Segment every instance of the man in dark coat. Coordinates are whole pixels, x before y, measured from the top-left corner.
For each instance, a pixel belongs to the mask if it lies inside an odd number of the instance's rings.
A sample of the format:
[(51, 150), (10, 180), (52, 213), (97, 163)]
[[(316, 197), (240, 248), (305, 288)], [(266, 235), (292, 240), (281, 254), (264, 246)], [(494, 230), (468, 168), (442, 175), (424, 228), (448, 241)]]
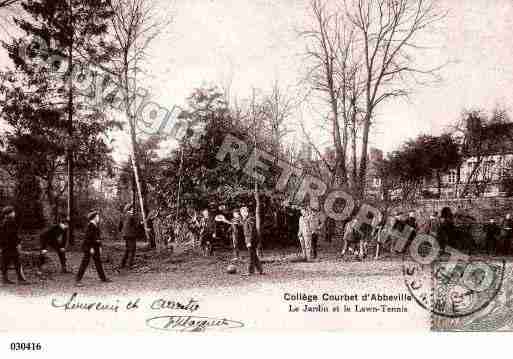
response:
[(56, 251), (60, 260), (61, 268), (61, 273), (71, 273), (67, 270), (66, 263), (66, 258), (65, 254), (66, 250), (68, 222), (67, 221), (63, 221), (59, 223), (51, 226), (45, 231), (40, 235), (40, 251), (41, 249), (40, 258), (40, 268), (42, 268), (46, 261), (46, 257), (49, 247)]
[(502, 239), (503, 253), (505, 255), (509, 255), (511, 250), (511, 243), (513, 239), (513, 219), (511, 218), (511, 214), (507, 213), (509, 214), (506, 214), (505, 218), (502, 223), (502, 231), (501, 235)]
[(257, 248), (258, 240), (256, 234), (255, 220), (249, 215), (249, 209), (246, 207), (242, 207), (240, 211), (241, 213), (241, 217), (242, 227), (245, 239), (245, 243), (249, 253), (248, 275), (253, 275), (256, 267), (260, 274), (263, 274), (263, 269), (260, 261), (257, 254)]
[(136, 241), (138, 230), (138, 224), (131, 204), (127, 204), (124, 211), (125, 213), (125, 217), (123, 221), (121, 232), (122, 237), (125, 242), (125, 252), (121, 263), (120, 268), (125, 268), (128, 261), (128, 267), (130, 270), (133, 266), (134, 259), (136, 251)]
[(496, 254), (497, 248), (497, 240), (500, 234), (500, 228), (495, 221), (495, 219), (490, 219), (488, 223), (484, 225), (485, 239), (486, 247), (486, 251), (488, 255), (492, 254)]
[(102, 282), (111, 282), (111, 280), (107, 278), (103, 269), (100, 256), (101, 244), (101, 239), (99, 225), (100, 218), (98, 212), (94, 211), (88, 214), (88, 218), (89, 222), (87, 227), (84, 241), (82, 245), (82, 248), (84, 255), (77, 274), (76, 281), (76, 286), (82, 286), (81, 281), (84, 274), (89, 264), (89, 263), (92, 256), (99, 277)]
[(436, 235), (441, 249), (441, 253), (446, 253), (446, 249), (449, 244), (454, 240), (455, 234), (454, 218), (451, 210), (448, 206), (441, 209), (440, 221), (438, 226), (438, 230)]
[(213, 247), (213, 243), (217, 236), (216, 233), (216, 224), (215, 219), (211, 216), (208, 208), (204, 208), (202, 212), (202, 217), (199, 222), (200, 236), (200, 245), (203, 250), (204, 254), (208, 256), (212, 256), (214, 251)]
[(14, 208), (10, 206), (3, 208), (1, 215), (0, 232), (0, 247), (2, 254), (2, 278), (3, 284), (15, 284), (8, 279), (8, 271), (10, 263), (14, 265), (17, 275), (19, 284), (28, 284), (24, 277), (19, 257), (19, 251), (21, 240), (18, 235), (18, 227), (15, 218), (16, 214)]

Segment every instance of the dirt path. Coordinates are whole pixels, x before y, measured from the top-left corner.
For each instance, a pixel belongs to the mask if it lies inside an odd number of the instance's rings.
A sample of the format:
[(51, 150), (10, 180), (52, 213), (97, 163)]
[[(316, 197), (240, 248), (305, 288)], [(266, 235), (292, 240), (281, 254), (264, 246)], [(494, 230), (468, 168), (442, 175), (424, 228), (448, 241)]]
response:
[[(232, 262), (231, 252), (227, 251), (218, 252), (214, 257), (205, 257), (189, 252), (171, 254), (165, 251), (159, 252), (145, 250), (143, 244), (138, 249), (134, 270), (121, 272), (117, 269), (123, 254), (123, 244), (119, 242), (107, 242), (102, 253), (105, 271), (113, 283), (103, 283), (99, 281), (92, 261), (83, 279), (85, 286), (79, 290), (85, 292), (111, 294), (120, 294), (137, 293), (170, 289), (174, 290), (195, 289), (199, 290), (212, 288), (249, 286), (259, 283), (267, 283), (271, 285), (280, 285), (287, 282), (304, 281), (337, 281), (349, 278), (359, 279), (400, 277), (402, 272), (402, 261), (400, 256), (391, 256), (375, 261), (369, 258), (361, 262), (355, 260), (339, 259), (337, 246), (327, 243), (322, 243), (319, 249), (319, 258), (312, 262), (298, 261), (297, 249), (293, 248), (266, 251), (264, 255), (264, 276), (256, 275), (244, 278), (241, 274), (247, 272), (247, 255), (243, 252), (240, 261)], [(35, 268), (26, 268), (25, 273), (32, 285), (0, 287), (0, 291), (5, 291), (19, 295), (32, 295), (41, 296), (78, 290), (74, 285), (74, 275), (78, 269), (82, 256), (80, 250), (74, 250), (67, 253), (68, 263), (74, 274), (60, 274), (57, 256), (53, 251), (49, 253), (52, 262), (42, 276), (37, 275)], [(226, 274), (226, 267), (230, 264), (237, 265), (237, 274)], [(14, 279), (14, 274), (12, 270), (9, 275)]]
[[(400, 275), (400, 267), (395, 259), (377, 262), (371, 261), (358, 262), (354, 261), (343, 261), (337, 257), (337, 248), (329, 244), (321, 244), (319, 258), (313, 262), (306, 263), (298, 261), (297, 250), (293, 248), (266, 251), (264, 257), (265, 276), (244, 277), (240, 274), (247, 272), (247, 255), (243, 252), (239, 261), (233, 263), (231, 252), (227, 251), (218, 252), (214, 257), (203, 257), (191, 252), (171, 254), (165, 251), (158, 253), (144, 249), (142, 244), (138, 250), (134, 270), (121, 272), (117, 270), (123, 254), (123, 244), (119, 242), (112, 242), (105, 244), (102, 256), (105, 270), (112, 283), (102, 283), (98, 279), (92, 262), (83, 279), (85, 286), (81, 291), (100, 293), (128, 293), (153, 291), (167, 289), (184, 289), (246, 286), (255, 282), (280, 283), (304, 279), (317, 280), (328, 280), (348, 276), (382, 276)], [(45, 270), (43, 276), (37, 275), (35, 268), (26, 268), (25, 273), (32, 286), (18, 286), (0, 287), (2, 291), (6, 291), (20, 295), (45, 295), (70, 291), (74, 286), (74, 275), (78, 269), (82, 255), (78, 249), (67, 252), (68, 264), (74, 274), (61, 274), (59, 270), (57, 255), (50, 251), (51, 263)], [(230, 264), (236, 264), (237, 274), (226, 274), (226, 267)], [(10, 276), (14, 279), (14, 274), (11, 270)]]

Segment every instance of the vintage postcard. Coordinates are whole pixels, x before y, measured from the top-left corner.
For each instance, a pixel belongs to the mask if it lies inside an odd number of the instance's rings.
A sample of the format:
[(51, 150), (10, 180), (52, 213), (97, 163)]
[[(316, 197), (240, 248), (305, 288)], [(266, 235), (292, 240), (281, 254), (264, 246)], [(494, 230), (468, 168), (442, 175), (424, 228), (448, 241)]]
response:
[[(512, 332), (513, 328), (513, 101), (507, 90), (513, 82), (513, 2), (504, 0), (175, 0), (0, 0), (0, 296), (0, 332), (121, 334), (284, 332)], [(39, 351), (40, 342), (10, 342), (10, 351)]]

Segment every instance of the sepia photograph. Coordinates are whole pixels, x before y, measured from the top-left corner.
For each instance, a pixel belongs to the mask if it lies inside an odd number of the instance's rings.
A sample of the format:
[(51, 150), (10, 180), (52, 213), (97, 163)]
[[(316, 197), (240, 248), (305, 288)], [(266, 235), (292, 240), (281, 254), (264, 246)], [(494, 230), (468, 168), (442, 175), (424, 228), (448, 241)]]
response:
[(44, 339), (27, 340), (22, 333), (111, 335), (134, 333), (151, 335), (333, 332), (486, 333), (513, 331), (513, 96), (509, 91), (513, 83), (513, 1), (505, 0), (0, 0), (0, 334), (17, 337), (2, 348), (8, 353), (45, 351)]

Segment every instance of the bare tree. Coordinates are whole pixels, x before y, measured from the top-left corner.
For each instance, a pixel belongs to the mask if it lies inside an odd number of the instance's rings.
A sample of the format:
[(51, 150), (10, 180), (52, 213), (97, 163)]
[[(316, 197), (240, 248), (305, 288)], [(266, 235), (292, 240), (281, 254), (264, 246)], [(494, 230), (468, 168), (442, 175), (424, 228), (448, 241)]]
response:
[[(352, 159), (351, 183), (356, 187), (358, 196), (364, 196), (367, 168), (367, 154), (370, 131), (377, 107), (388, 99), (407, 96), (412, 92), (412, 85), (425, 85), (430, 80), (438, 80), (438, 71), (442, 66), (424, 69), (416, 62), (414, 55), (424, 49), (420, 43), (420, 35), (425, 34), (446, 15), (437, 6), (436, 0), (343, 0), (335, 3), (321, 0), (311, 0), (311, 12), (313, 16), (313, 27), (300, 33), (307, 42), (306, 56), (307, 72), (306, 80), (313, 92), (317, 92), (329, 106), (328, 120), (336, 154), (334, 175), (344, 184), (348, 179), (347, 162), (348, 142), (351, 141)], [(356, 155), (357, 139), (361, 136), (360, 156)]]
[(146, 58), (149, 45), (169, 22), (169, 21), (159, 15), (158, 10), (151, 0), (114, 0), (111, 5), (115, 15), (111, 19), (116, 44), (120, 51), (119, 57), (113, 62), (115, 79), (122, 87), (124, 95), (122, 99), (125, 113), (129, 126), (131, 145), (131, 153), (130, 157), (132, 165), (146, 237), (152, 247), (150, 231), (147, 223), (145, 193), (140, 175), (140, 163), (136, 129), (136, 116), (135, 99), (137, 88), (137, 75), (140, 70), (139, 64)]
[(264, 127), (267, 131), (271, 140), (271, 151), (276, 158), (281, 151), (284, 137), (291, 132), (287, 125), (289, 120), (292, 115), (296, 105), (294, 98), (288, 95), (280, 86), (278, 81), (275, 81), (272, 87), (270, 94), (263, 99), (263, 108), (265, 120), (264, 123)]
[(340, 184), (345, 184), (347, 180), (347, 151), (349, 135), (349, 127), (352, 120), (354, 122), (357, 111), (360, 92), (359, 69), (359, 63), (354, 30), (344, 18), (342, 13), (326, 1), (320, 0), (312, 0), (310, 6), (313, 22), (313, 28), (300, 32), (300, 36), (306, 40), (307, 44), (306, 53), (306, 81), (312, 91), (320, 94), (321, 99), (329, 104), (329, 114), (327, 118), (330, 133), (336, 153), (335, 163), (333, 167), (333, 179)]
[(359, 195), (363, 197), (367, 168), (367, 150), (373, 115), (377, 107), (387, 99), (407, 96), (411, 91), (408, 83), (413, 80), (416, 85), (425, 84), (426, 76), (432, 79), (437, 79), (437, 71), (441, 66), (427, 69), (423, 69), (416, 63), (414, 54), (423, 49), (419, 42), (419, 35), (427, 32), (434, 25), (443, 19), (445, 15), (437, 5), (436, 0), (346, 0), (344, 4), (345, 11), (345, 18), (352, 24), (352, 28), (355, 32), (355, 37), (363, 58), (361, 75), (364, 91), (363, 108), (364, 112), (362, 134), (362, 144), (358, 176), (359, 184)]

